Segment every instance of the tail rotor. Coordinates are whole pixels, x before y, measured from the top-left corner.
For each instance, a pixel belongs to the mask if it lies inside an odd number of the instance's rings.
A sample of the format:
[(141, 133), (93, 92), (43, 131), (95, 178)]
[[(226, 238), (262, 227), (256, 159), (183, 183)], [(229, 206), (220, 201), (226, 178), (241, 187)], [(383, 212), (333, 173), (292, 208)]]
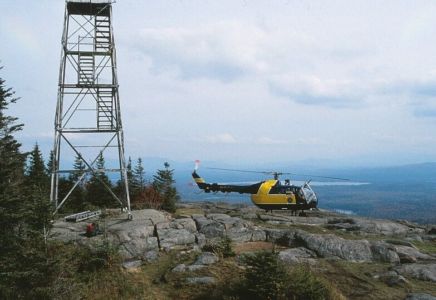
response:
[(198, 169), (200, 164), (200, 160), (195, 160), (195, 164), (194, 169), (196, 172)]

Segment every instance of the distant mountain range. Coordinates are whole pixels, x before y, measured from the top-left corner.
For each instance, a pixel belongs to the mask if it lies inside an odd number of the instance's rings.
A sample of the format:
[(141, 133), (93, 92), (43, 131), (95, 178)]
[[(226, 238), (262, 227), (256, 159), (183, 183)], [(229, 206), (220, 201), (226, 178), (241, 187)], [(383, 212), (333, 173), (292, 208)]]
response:
[[(318, 168), (314, 166), (306, 167), (300, 164), (275, 164), (269, 168), (264, 166), (254, 165), (249, 167), (242, 165), (237, 166), (210, 161), (206, 161), (201, 164), (198, 173), (209, 182), (229, 183), (234, 182), (254, 182), (270, 178), (271, 176), (262, 174), (224, 171), (209, 169), (207, 168), (212, 167), (235, 169), (247, 169), (257, 171), (276, 171), (323, 176), (330, 176), (350, 179), (353, 182), (364, 182), (369, 184), (361, 185), (336, 185), (312, 186), (319, 197), (319, 208), (343, 211), (359, 215), (379, 218), (402, 219), (424, 223), (436, 223), (436, 162), (409, 164), (401, 166), (361, 168)], [(157, 169), (162, 169), (165, 161), (169, 162), (174, 174), (177, 188), (183, 201), (219, 201), (251, 203), (249, 195), (229, 194), (205, 194), (196, 187), (191, 176), (194, 166), (194, 162), (180, 162), (168, 160), (161, 158), (144, 158), (143, 163), (146, 173), (146, 178), (151, 181)], [(293, 182), (311, 179), (315, 181), (327, 181), (322, 179), (305, 176), (287, 176), (283, 175), (281, 179), (290, 178)], [(137, 162), (135, 158), (133, 165)]]
[[(411, 164), (402, 166), (382, 167), (377, 168), (321, 169), (312, 168), (308, 171), (301, 168), (284, 168), (279, 171), (296, 173), (347, 178), (354, 182), (365, 182), (370, 183), (365, 185), (349, 185), (313, 186), (319, 198), (319, 207), (334, 210), (345, 211), (359, 215), (379, 218), (402, 219), (424, 223), (436, 223), (436, 163), (430, 161), (429, 163)], [(177, 187), (183, 199), (188, 200), (201, 200), (237, 202), (250, 203), (250, 195), (228, 194), (205, 194), (199, 191), (192, 183), (191, 173), (193, 169), (181, 164), (179, 169), (175, 166), (175, 176), (177, 183)], [(204, 167), (199, 170), (200, 175), (210, 182), (247, 182), (263, 180), (271, 176), (260, 174), (230, 172), (207, 169), (204, 163)], [(310, 176), (292, 176), (290, 180), (304, 180), (311, 179)], [(261, 170), (259, 167), (253, 170)]]

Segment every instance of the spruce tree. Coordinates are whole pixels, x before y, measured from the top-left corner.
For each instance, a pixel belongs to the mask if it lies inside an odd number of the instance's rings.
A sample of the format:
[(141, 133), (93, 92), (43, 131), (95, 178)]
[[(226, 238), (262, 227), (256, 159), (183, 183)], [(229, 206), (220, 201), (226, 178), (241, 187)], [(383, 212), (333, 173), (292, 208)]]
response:
[[(126, 166), (127, 179), (128, 185), (130, 199), (131, 198), (133, 197), (134, 183), (134, 179), (132, 167), (132, 161), (130, 156), (129, 156), (127, 165)], [(122, 182), (122, 180), (119, 181), (120, 191), (123, 191), (125, 194), (124, 182)]]
[(18, 118), (7, 115), (8, 106), (15, 103), (18, 99), (14, 97), (14, 92), (5, 86), (5, 81), (0, 78), (0, 271), (0, 299), (45, 299), (50, 298), (50, 291), (49, 287), (53, 274), (53, 265), (47, 257), (44, 236), (44, 225), (48, 223), (49, 211), (44, 205), (48, 203), (44, 188), (35, 188), (31, 194), (25, 183), (30, 179), (35, 186), (44, 187), (43, 177), (36, 179), (30, 178), (29, 174), (40, 174), (40, 162), (44, 163), (37, 147), (31, 152), (32, 163), (27, 170), (27, 179), (24, 173), (26, 155), (20, 152), (21, 145), (13, 136), (23, 129), (23, 124), (17, 122)]
[[(129, 194), (131, 200), (133, 198), (132, 187), (133, 178), (132, 163), (130, 155), (126, 166), (127, 179)], [(124, 179), (120, 178), (117, 182), (114, 188), (114, 193), (120, 197), (121, 199), (125, 198), (125, 186)]]
[(53, 150), (51, 150), (49, 156), (49, 158), (47, 162), (46, 168), (46, 172), (51, 179), (52, 170), (53, 172), (54, 162), (54, 154)]
[(133, 171), (132, 178), (132, 193), (133, 197), (134, 197), (143, 192), (145, 188), (146, 185), (144, 168), (142, 164), (142, 159), (138, 157), (137, 163)]
[(33, 234), (44, 236), (49, 228), (50, 224), (51, 216), (50, 212), (51, 210), (49, 199), (49, 195), (50, 191), (49, 186), (49, 176), (48, 176), (42, 154), (37, 143), (28, 156), (28, 161), (26, 169), (25, 184), (24, 192), (26, 197), (25, 201), (23, 203), (27, 206), (25, 207), (26, 215), (26, 221), (29, 226), (29, 228), (36, 232)]
[(117, 204), (115, 200), (111, 194), (102, 183), (102, 182), (111, 189), (112, 185), (108, 177), (104, 171), (105, 167), (105, 161), (101, 152), (97, 159), (96, 168), (96, 173), (92, 175), (87, 185), (87, 201), (92, 204), (96, 206), (103, 207), (111, 207)]
[(164, 165), (165, 169), (161, 170), (158, 170), (156, 176), (154, 174), (153, 187), (159, 194), (162, 200), (162, 204), (161, 208), (169, 212), (176, 212), (176, 203), (180, 198), (174, 185), (175, 181), (173, 177), (174, 170), (169, 168), (170, 167), (169, 163), (165, 162)]
[[(14, 97), (14, 93), (11, 89), (5, 87), (4, 80), (0, 78), (0, 208), (0, 228), (1, 232), (12, 233), (12, 229), (19, 221), (21, 217), (19, 213), (19, 208), (21, 195), (20, 190), (22, 186), (23, 182), (25, 155), (20, 152), (21, 144), (15, 139), (14, 135), (21, 131), (24, 125), (17, 122), (18, 118), (6, 115), (6, 111), (9, 105), (14, 103), (19, 99)], [(0, 234), (0, 239), (4, 235)], [(0, 243), (0, 247), (5, 244)]]
[(34, 186), (40, 188), (42, 192), (46, 192), (48, 197), (49, 193), (49, 178), (44, 162), (42, 154), (37, 143), (36, 143), (33, 149), (30, 153), (28, 157), (28, 162), (26, 170), (26, 186), (30, 187)]
[[(75, 211), (80, 211), (85, 209), (86, 194), (85, 189), (85, 181), (83, 178), (71, 194), (68, 201), (66, 203), (66, 207)], [(82, 176), (85, 172), (86, 168), (86, 164), (85, 164), (80, 156), (76, 156), (73, 166), (74, 172), (70, 174), (67, 180), (68, 185), (70, 190)]]
[(129, 155), (128, 162), (126, 168), (127, 177), (129, 185), (129, 188), (132, 187), (130, 186), (133, 178), (132, 163), (131, 157)]
[(81, 157), (77, 156), (76, 155), (75, 160), (73, 166), (74, 172), (69, 176), (71, 180), (75, 182), (84, 174), (86, 169), (86, 165), (83, 161)]
[(23, 186), (25, 155), (20, 152), (21, 145), (13, 136), (22, 130), (23, 124), (17, 122), (18, 118), (7, 115), (7, 110), (9, 105), (14, 103), (19, 99), (14, 97), (14, 92), (5, 86), (5, 81), (0, 78), (0, 269), (2, 273), (0, 277), (0, 298), (6, 299), (14, 297), (14, 290), (16, 275), (14, 271), (16, 261), (19, 259), (21, 246), (23, 240), (22, 229), (22, 224), (24, 220), (22, 206), (23, 197), (21, 191)]

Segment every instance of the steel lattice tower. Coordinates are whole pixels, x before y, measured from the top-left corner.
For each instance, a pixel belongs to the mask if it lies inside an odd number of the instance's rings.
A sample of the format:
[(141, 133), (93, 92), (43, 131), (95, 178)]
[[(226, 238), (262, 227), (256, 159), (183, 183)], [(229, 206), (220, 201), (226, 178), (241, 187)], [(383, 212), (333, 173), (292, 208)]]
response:
[[(77, 0), (66, 2), (62, 40), (62, 46), (55, 125), (55, 133), (53, 165), (51, 185), (51, 200), (54, 205), (56, 213), (68, 199), (76, 187), (80, 184), (91, 174), (95, 175), (100, 172), (113, 172), (118, 173), (124, 190), (122, 197), (117, 196), (104, 181), (100, 182), (127, 212), (131, 219), (130, 202), (124, 153), (124, 144), (119, 97), (117, 74), (115, 45), (112, 24), (112, 1), (92, 0), (83, 1)], [(60, 199), (59, 194), (59, 181), (61, 174), (72, 174), (71, 165), (73, 157), (79, 157), (86, 166), (86, 170), (78, 178), (68, 193)], [(96, 168), (97, 159), (102, 152), (112, 154), (113, 168), (107, 167), (102, 170)]]

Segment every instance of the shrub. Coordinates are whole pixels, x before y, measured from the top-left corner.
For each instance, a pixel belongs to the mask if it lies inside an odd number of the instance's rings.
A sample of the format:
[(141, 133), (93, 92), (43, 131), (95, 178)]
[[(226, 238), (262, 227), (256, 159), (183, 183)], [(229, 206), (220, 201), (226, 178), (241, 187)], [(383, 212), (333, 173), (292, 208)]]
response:
[(278, 258), (278, 253), (274, 251), (264, 251), (243, 256), (243, 260), (247, 267), (243, 277), (237, 282), (232, 283), (231, 285), (227, 284), (227, 290), (222, 293), (222, 299), (266, 299), (275, 300), (281, 299), (304, 300), (318, 300), (331, 298), (331, 290), (323, 280), (314, 275), (312, 271), (306, 266), (298, 266), (289, 271)]
[(226, 236), (217, 242), (212, 241), (208, 241), (203, 247), (204, 252), (205, 251), (212, 252), (219, 256), (224, 258), (228, 257), (232, 257), (236, 255), (232, 248), (232, 243), (231, 239), (227, 236)]
[(286, 286), (290, 278), (283, 265), (278, 258), (278, 254), (274, 251), (263, 251), (250, 255), (246, 255), (243, 259), (247, 266), (247, 269), (245, 273), (245, 284), (247, 296), (251, 299), (278, 299), (283, 298)]
[(311, 300), (315, 300), (330, 299), (330, 293), (329, 289), (324, 281), (318, 277), (314, 275), (312, 271), (306, 266), (299, 266), (291, 271), (290, 276), (291, 279), (287, 288), (286, 294), (288, 299), (303, 300), (309, 299)]
[(118, 262), (118, 256), (117, 249), (107, 241), (105, 241), (98, 245), (94, 248), (85, 248), (80, 252), (80, 256), (79, 269), (78, 267), (79, 272), (95, 272), (101, 269), (111, 267), (114, 263)]
[(137, 209), (151, 208), (152, 209), (161, 209), (163, 203), (163, 199), (159, 193), (152, 185), (147, 185), (149, 186), (144, 187), (144, 189), (136, 194), (131, 200), (132, 200), (132, 208)]

